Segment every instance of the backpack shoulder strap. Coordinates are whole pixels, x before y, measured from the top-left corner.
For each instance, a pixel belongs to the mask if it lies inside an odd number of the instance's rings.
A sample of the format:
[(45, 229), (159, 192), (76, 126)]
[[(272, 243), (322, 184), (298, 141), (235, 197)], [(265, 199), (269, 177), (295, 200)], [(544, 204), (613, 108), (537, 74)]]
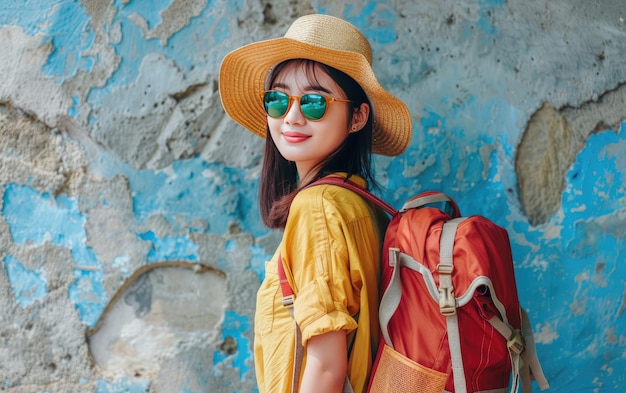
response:
[(526, 311), (521, 307), (522, 333), (525, 344), (525, 349), (521, 356), (523, 361), (521, 374), (523, 393), (531, 392), (530, 386), (531, 386), (530, 380), (535, 379), (541, 391), (549, 389), (549, 384), (543, 372), (542, 367), (539, 361), (537, 353), (532, 329), (529, 318)]
[(450, 204), (451, 208), (451, 211), (446, 211), (451, 217), (456, 218), (461, 216), (460, 210), (456, 202), (451, 197), (446, 194), (441, 192), (432, 191), (428, 191), (422, 193), (411, 199), (404, 204), (400, 210), (400, 213), (404, 213), (409, 210), (418, 208), (423, 207), (429, 204), (445, 202)]
[(405, 203), (400, 210), (397, 210), (377, 196), (368, 190), (349, 180), (336, 176), (328, 176), (315, 181), (304, 188), (316, 185), (327, 184), (339, 186), (350, 190), (360, 195), (373, 203), (385, 211), (392, 217), (398, 214), (402, 214), (412, 209), (416, 209), (433, 203), (446, 202), (450, 204), (453, 209), (449, 213), (454, 218), (461, 216), (459, 207), (453, 199), (444, 193), (432, 191), (425, 192), (410, 200)]
[(284, 268), (282, 256), (279, 252), (277, 264), (277, 271), (280, 285), (283, 296), (282, 303), (284, 307), (292, 308), (294, 300), (294, 294), (293, 290), (288, 281)]
[(522, 326), (520, 331), (513, 330), (510, 326), (502, 321), (498, 316), (494, 316), (488, 321), (501, 335), (507, 339), (507, 343), (513, 364), (516, 365), (519, 371), (519, 379), (521, 383), (522, 392), (527, 393), (532, 391), (531, 384), (531, 380), (535, 379), (541, 391), (549, 389), (549, 384), (544, 374), (537, 355), (533, 334), (528, 315), (524, 309), (520, 308)]
[(460, 332), (456, 310), (457, 305), (452, 282), (452, 275), (454, 267), (453, 254), (454, 241), (458, 225), (464, 218), (456, 218), (446, 222), (443, 226), (440, 242), (440, 260), (437, 268), (439, 275), (439, 304), (441, 313), (446, 317), (446, 321), (454, 384), (456, 393), (467, 393), (467, 388), (466, 381), (461, 353), (460, 336)]
[(306, 186), (306, 188), (317, 185), (326, 184), (339, 186), (350, 190), (358, 194), (376, 205), (393, 217), (399, 212), (380, 198), (364, 188), (353, 182), (347, 179), (335, 176), (327, 176), (316, 181)]

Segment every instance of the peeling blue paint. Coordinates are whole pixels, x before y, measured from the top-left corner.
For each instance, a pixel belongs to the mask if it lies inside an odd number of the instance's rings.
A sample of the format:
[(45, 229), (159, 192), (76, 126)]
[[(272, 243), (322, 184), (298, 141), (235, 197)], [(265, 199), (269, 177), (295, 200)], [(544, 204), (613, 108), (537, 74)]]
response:
[(80, 98), (76, 96), (72, 96), (72, 100), (73, 104), (68, 110), (68, 112), (67, 114), (72, 117), (76, 117), (77, 113), (78, 115), (78, 110), (80, 103)]
[[(503, 212), (508, 209), (502, 184), (494, 180), (498, 174), (502, 165), (498, 156), (492, 153), (485, 158), (481, 155), (482, 148), (491, 148), (495, 151), (502, 142), (487, 134), (482, 134), (474, 138), (467, 138), (465, 129), (455, 125), (448, 125), (448, 119), (431, 110), (426, 109), (420, 125), (413, 131), (417, 139), (401, 157), (390, 161), (387, 172), (402, 174), (401, 176), (390, 177), (385, 191), (380, 192), (384, 199), (398, 208), (412, 196), (427, 190), (442, 191), (456, 199), (462, 212), (494, 216), (493, 211)], [(428, 143), (420, 143), (419, 138), (428, 139)], [(500, 110), (495, 104), (492, 109), (494, 112)], [(503, 217), (499, 223), (504, 224)]]
[(103, 272), (101, 269), (92, 271), (88, 270), (74, 269), (73, 273), (76, 280), (68, 289), (68, 298), (72, 301), (79, 312), (81, 321), (83, 323), (91, 328), (94, 327), (108, 302), (108, 298), (103, 283)]
[(159, 4), (150, 11), (140, 2), (132, 2), (125, 5), (119, 0), (113, 4), (118, 9), (112, 24), (120, 24), (121, 30), (121, 42), (112, 44), (118, 53), (130, 53), (134, 55), (124, 57), (118, 68), (108, 80), (106, 86), (91, 89), (87, 102), (94, 106), (99, 106), (103, 97), (109, 94), (113, 89), (130, 84), (137, 78), (141, 63), (145, 56), (151, 53), (160, 53), (169, 59), (175, 59), (177, 67), (186, 74), (201, 64), (214, 63), (214, 68), (230, 48), (226, 46), (207, 46), (207, 37), (215, 37), (215, 43), (225, 43), (230, 35), (227, 15), (235, 15), (243, 6), (242, 0), (224, 4), (214, 5), (215, 1), (209, 0), (201, 14), (190, 19), (190, 25), (186, 26), (169, 37), (165, 46), (157, 39), (146, 40), (140, 28), (131, 22), (129, 18), (134, 13), (142, 15), (153, 29), (161, 20), (160, 15), (155, 14), (166, 8), (168, 2), (164, 0), (159, 0)]
[(224, 250), (229, 252), (231, 251), (235, 251), (237, 247), (237, 242), (234, 240), (227, 240), (225, 244)]
[(191, 261), (198, 261), (198, 245), (185, 236), (169, 236), (162, 238), (157, 238), (153, 231), (149, 231), (138, 235), (141, 239), (153, 243), (147, 256), (148, 262), (152, 263), (154, 262), (178, 260)]
[(90, 48), (93, 43), (94, 37), (93, 31), (89, 30), (89, 16), (80, 2), (68, 0), (60, 0), (52, 2), (44, 0), (34, 0), (26, 2), (5, 2), (0, 9), (0, 25), (10, 21), (10, 23), (19, 26), (29, 35), (44, 34), (54, 48), (42, 70), (46, 75), (58, 77), (59, 84), (65, 79), (74, 76), (79, 71), (91, 72), (95, 61), (93, 58), (84, 56), (80, 53)]
[[(393, 12), (387, 7), (379, 2), (373, 1), (369, 1), (363, 7), (359, 15), (354, 15), (355, 6), (352, 4), (346, 4), (343, 18), (350, 22), (362, 31), (365, 36), (367, 36), (371, 43), (384, 44), (388, 44), (394, 42), (397, 38), (397, 32), (395, 29), (395, 23), (397, 18), (397, 14)], [(375, 16), (378, 23), (374, 25), (368, 20)], [(324, 13), (323, 9), (321, 12)]]
[(8, 279), (17, 301), (22, 307), (26, 307), (35, 302), (44, 298), (47, 294), (47, 290), (46, 281), (44, 275), (36, 271), (27, 269), (20, 261), (11, 255), (7, 255), (4, 259), (5, 266), (7, 273)]
[[(48, 193), (41, 194), (29, 186), (8, 184), (5, 192), (2, 212), (8, 225), (14, 243), (35, 246), (42, 245), (46, 242), (69, 249), (76, 264), (83, 266), (100, 266), (92, 249), (86, 246), (85, 219), (79, 210), (77, 200), (61, 196), (54, 198)], [(34, 221), (38, 225), (31, 225)]]
[[(198, 219), (204, 219), (210, 224), (206, 232), (221, 234), (227, 233), (230, 223), (236, 221), (243, 230), (257, 236), (261, 236), (270, 232), (263, 225), (258, 214), (248, 214), (257, 207), (258, 181), (249, 179), (245, 170), (229, 167), (216, 163), (208, 163), (197, 157), (192, 159), (176, 161), (167, 171), (156, 172), (145, 170), (137, 170), (124, 164), (115, 165), (111, 164), (102, 169), (104, 176), (112, 177), (121, 173), (127, 177), (133, 198), (133, 209), (137, 221), (144, 223), (151, 215), (158, 214), (166, 218), (175, 231), (187, 230), (180, 225), (186, 225)], [(106, 162), (115, 163), (114, 157)], [(199, 227), (193, 230), (200, 231)]]
[(153, 0), (150, 5), (150, 7), (145, 7), (145, 4), (138, 2), (130, 2), (124, 5), (123, 4), (124, 13), (129, 14), (137, 14), (142, 16), (146, 20), (149, 29), (153, 29), (162, 22), (161, 13), (167, 9), (172, 2), (172, 0)]
[[(80, 2), (72, 1), (64, 1), (56, 3), (51, 14), (46, 15), (46, 23), (49, 27), (48, 34), (52, 33), (54, 49), (43, 68), (44, 73), (53, 76), (58, 76), (57, 82), (61, 83), (66, 79), (72, 77), (80, 70), (88, 73), (92, 71), (95, 60), (91, 57), (84, 57), (81, 52), (90, 48), (95, 38), (93, 31), (88, 30), (90, 18), (86, 13), (84, 8)], [(45, 5), (51, 2), (44, 1)]]
[(83, 246), (73, 245), (71, 249), (71, 253), (74, 260), (76, 264), (80, 266), (97, 267), (102, 267), (101, 263), (97, 260), (97, 256), (91, 247), (87, 247), (83, 242)]
[[(82, 266), (100, 266), (92, 249), (86, 246), (86, 234), (84, 229), (85, 219), (79, 210), (77, 200), (61, 196), (53, 199), (50, 194), (46, 193), (41, 194), (29, 186), (7, 184), (2, 212), (8, 225), (14, 243), (38, 246), (48, 242), (54, 245), (70, 249), (75, 263)], [(34, 221), (38, 225), (31, 225)]]
[[(250, 340), (243, 334), (250, 331), (252, 325), (247, 316), (238, 314), (231, 310), (227, 310), (222, 325), (222, 337), (224, 340), (228, 337), (232, 337), (237, 343), (237, 351), (233, 354), (229, 355), (219, 351), (214, 351), (214, 366), (229, 360), (232, 362), (230, 367), (234, 368), (239, 370), (240, 379), (243, 380), (245, 375), (251, 372), (251, 363), (253, 358)], [(214, 375), (217, 375), (218, 371), (217, 367), (214, 367)]]
[[(41, 194), (31, 187), (22, 185), (7, 184), (2, 212), (8, 225), (13, 241), (17, 244), (43, 245), (46, 240), (52, 244), (68, 248), (83, 247), (85, 243), (84, 218), (81, 214), (76, 200), (61, 196), (55, 199), (48, 193)], [(34, 221), (38, 225), (31, 225)]]
[(53, 245), (69, 249), (76, 266), (89, 271), (75, 270), (76, 282), (70, 286), (69, 291), (70, 300), (74, 302), (81, 315), (81, 321), (92, 327), (97, 320), (106, 303), (107, 299), (102, 284), (103, 277), (101, 264), (98, 260), (92, 248), (86, 246), (85, 219), (79, 210), (77, 200), (61, 196), (53, 199), (49, 193), (41, 194), (29, 186), (9, 184), (5, 188), (4, 200), (2, 212), (7, 223), (14, 243), (32, 246), (38, 246), (48, 242)]
[[(137, 76), (140, 69), (141, 62), (148, 53), (158, 53), (162, 52), (162, 46), (158, 40), (145, 40), (140, 29), (127, 19), (129, 15), (122, 10), (117, 13), (114, 23), (120, 23), (122, 39), (118, 44), (114, 44), (117, 53), (136, 53), (134, 56), (126, 56), (112, 75), (107, 81), (107, 86), (100, 88), (95, 88), (91, 89), (87, 101), (94, 104), (100, 104), (101, 97), (110, 93), (113, 88), (123, 86), (131, 83)], [(134, 52), (141, 51), (141, 53)]]

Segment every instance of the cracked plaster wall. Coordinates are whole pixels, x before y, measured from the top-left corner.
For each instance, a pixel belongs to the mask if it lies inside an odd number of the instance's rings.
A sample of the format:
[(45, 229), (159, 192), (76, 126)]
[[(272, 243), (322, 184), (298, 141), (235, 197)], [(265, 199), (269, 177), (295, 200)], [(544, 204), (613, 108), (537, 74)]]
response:
[[(129, 1), (31, 2), (26, 6), (3, 0), (0, 12), (0, 294), (0, 390), (11, 392), (240, 392), (255, 391), (251, 351), (254, 296), (263, 274), (263, 263), (272, 253), (281, 235), (263, 229), (255, 209), (262, 142), (225, 117), (219, 104), (217, 75), (220, 59), (230, 50), (251, 41), (281, 35), (296, 16), (317, 11), (344, 17), (362, 29), (373, 45), (375, 70), (382, 84), (407, 103), (414, 117), (414, 140), (405, 154), (395, 159), (378, 158), (375, 163), (378, 176), (388, 189), (382, 196), (396, 206), (423, 189), (442, 190), (457, 198), (464, 214), (486, 214), (510, 231), (521, 303), (529, 311), (544, 368), (555, 392), (585, 391), (622, 392), (626, 383), (626, 325), (623, 314), (626, 303), (626, 154), (626, 4), (622, 1), (426, 1), (332, 2), (181, 0), (146, 3)], [(160, 311), (165, 301), (194, 305), (179, 311), (205, 322), (184, 331)], [(151, 350), (154, 343), (167, 343), (151, 363), (129, 349)], [(195, 297), (184, 291), (163, 291), (193, 281), (198, 285)], [(90, 347), (96, 329), (109, 345)], [(131, 299), (125, 309), (116, 299)]]

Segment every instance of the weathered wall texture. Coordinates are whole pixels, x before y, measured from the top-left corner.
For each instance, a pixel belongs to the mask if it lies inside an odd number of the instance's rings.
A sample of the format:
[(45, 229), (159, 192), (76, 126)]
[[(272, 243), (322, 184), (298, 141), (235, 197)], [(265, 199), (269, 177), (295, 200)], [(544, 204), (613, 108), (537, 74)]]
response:
[(376, 160), (377, 174), (389, 190), (383, 196), (396, 207), (415, 192), (427, 189), (442, 190), (457, 198), (464, 213), (488, 215), (510, 231), (521, 301), (532, 319), (539, 353), (554, 392), (622, 392), (626, 390), (626, 47), (626, 2), (622, 0), (519, 0), (270, 1), (183, 0), (1, 1), (0, 7), (0, 390), (10, 392), (253, 392), (255, 387), (251, 350), (255, 293), (263, 274), (264, 260), (272, 254), (281, 234), (264, 229), (255, 209), (262, 142), (226, 118), (218, 101), (217, 71), (223, 54), (245, 43), (281, 35), (297, 16), (318, 11), (346, 18), (364, 31), (373, 45), (375, 69), (382, 84), (407, 103), (414, 117), (414, 140), (403, 157)]

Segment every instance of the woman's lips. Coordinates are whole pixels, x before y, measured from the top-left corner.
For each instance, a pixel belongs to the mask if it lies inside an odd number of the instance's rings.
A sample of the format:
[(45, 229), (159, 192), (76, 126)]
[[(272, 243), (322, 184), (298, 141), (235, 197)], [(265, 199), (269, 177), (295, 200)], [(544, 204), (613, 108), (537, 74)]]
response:
[(310, 136), (308, 135), (296, 132), (283, 132), (283, 138), (289, 143), (299, 143), (304, 141), (308, 139)]

